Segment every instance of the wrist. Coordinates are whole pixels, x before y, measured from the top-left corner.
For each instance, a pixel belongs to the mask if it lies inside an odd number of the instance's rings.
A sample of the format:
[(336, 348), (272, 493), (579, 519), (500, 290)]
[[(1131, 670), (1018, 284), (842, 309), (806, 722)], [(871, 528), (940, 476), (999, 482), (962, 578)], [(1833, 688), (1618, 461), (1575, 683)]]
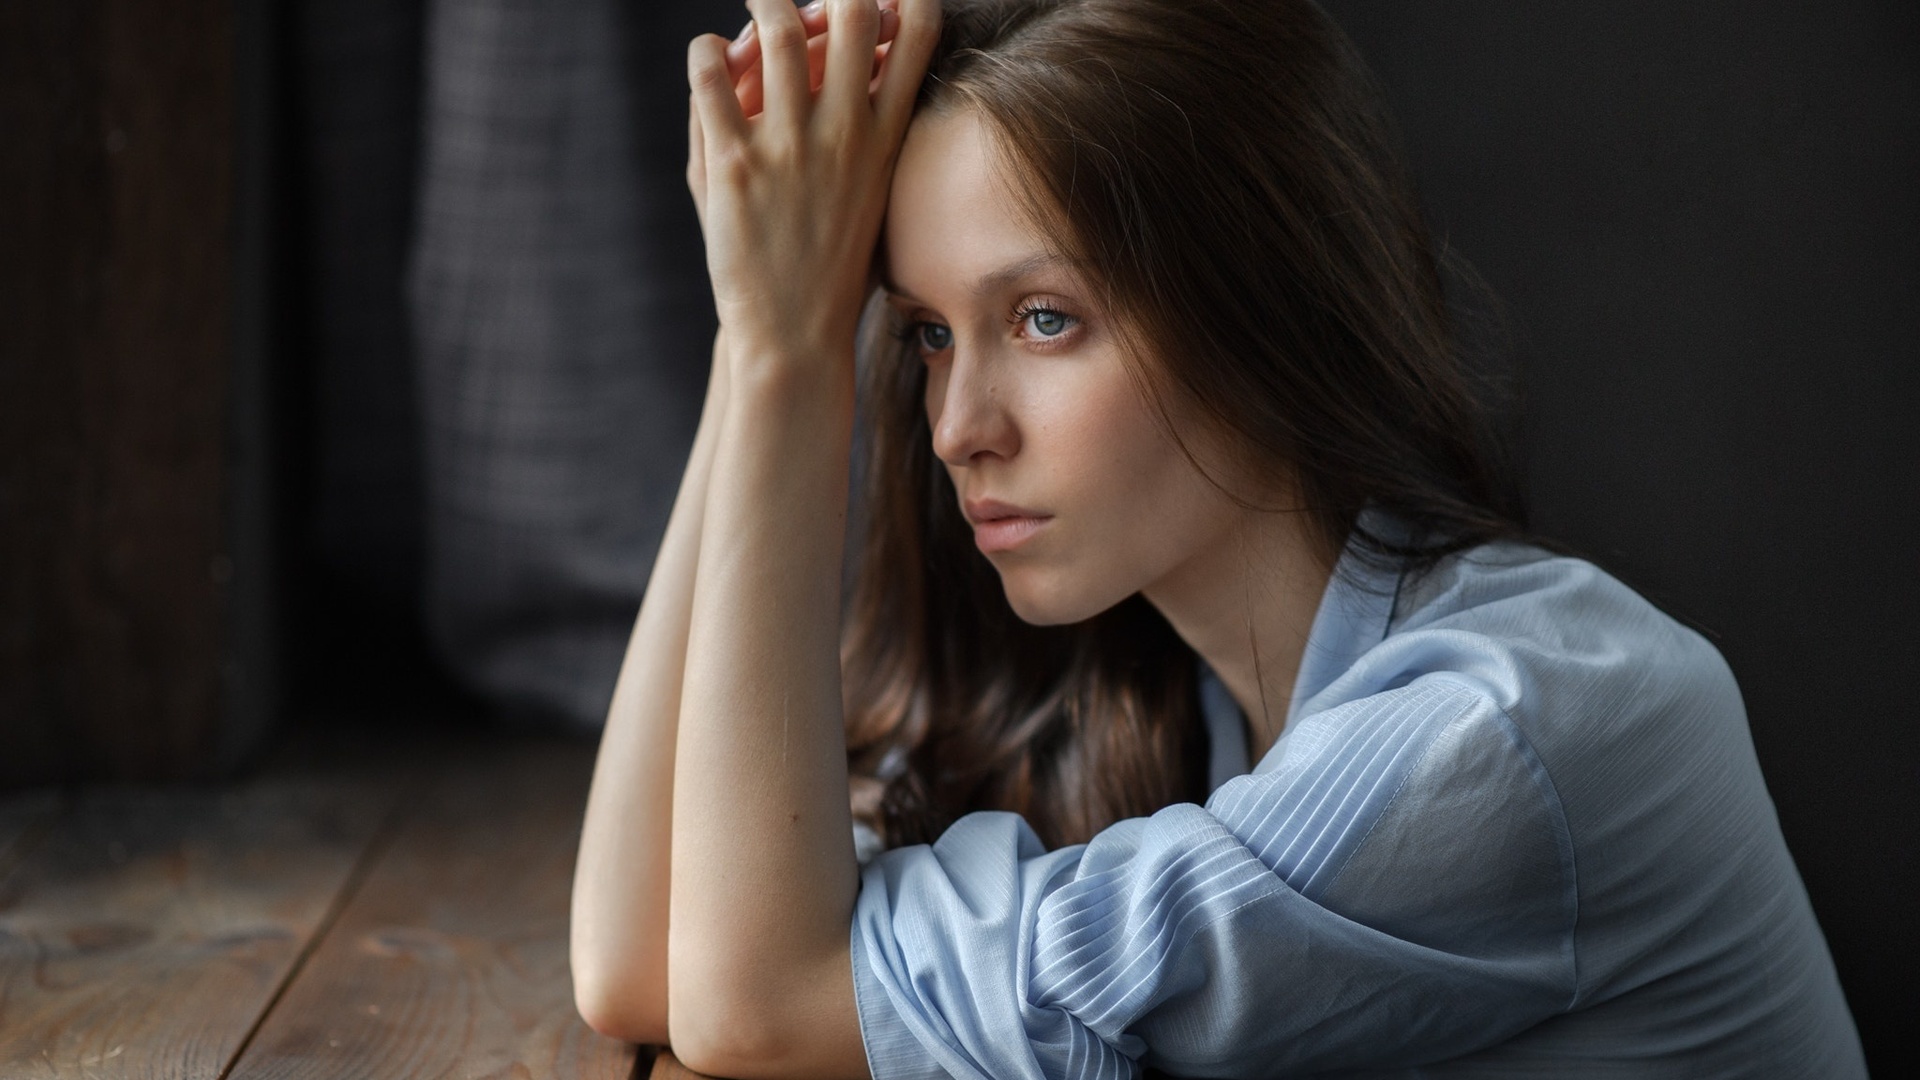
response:
[(723, 335), (737, 371), (756, 363), (818, 363), (851, 356), (869, 296), (846, 292), (841, 286), (822, 284), (801, 294), (761, 294), (716, 304)]
[(854, 390), (854, 351), (851, 334), (840, 344), (827, 345), (792, 337), (754, 337), (739, 333), (728, 333), (727, 354), (729, 398), (756, 409), (783, 405), (812, 408), (843, 402), (851, 407)]

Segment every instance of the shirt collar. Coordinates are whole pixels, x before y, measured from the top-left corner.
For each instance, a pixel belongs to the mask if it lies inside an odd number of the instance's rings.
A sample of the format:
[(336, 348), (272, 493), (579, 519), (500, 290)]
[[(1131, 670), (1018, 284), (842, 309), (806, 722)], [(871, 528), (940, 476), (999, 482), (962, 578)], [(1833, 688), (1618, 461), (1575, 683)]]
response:
[[(1390, 541), (1406, 540), (1408, 530), (1397, 518), (1371, 506), (1361, 512), (1324, 591), (1303, 651), (1281, 739), (1309, 700), (1323, 691), (1387, 636), (1402, 574), (1365, 556), (1357, 537), (1361, 530)], [(1211, 741), (1210, 788), (1248, 771), (1243, 716), (1224, 686), (1202, 659), (1200, 666), (1202, 711)]]
[(1308, 701), (1325, 689), (1387, 635), (1402, 576), (1400, 572), (1366, 556), (1358, 538), (1361, 530), (1391, 542), (1405, 540), (1409, 532), (1397, 518), (1373, 506), (1360, 514), (1326, 587), (1304, 648), (1288, 710), (1287, 726), (1291, 726)]

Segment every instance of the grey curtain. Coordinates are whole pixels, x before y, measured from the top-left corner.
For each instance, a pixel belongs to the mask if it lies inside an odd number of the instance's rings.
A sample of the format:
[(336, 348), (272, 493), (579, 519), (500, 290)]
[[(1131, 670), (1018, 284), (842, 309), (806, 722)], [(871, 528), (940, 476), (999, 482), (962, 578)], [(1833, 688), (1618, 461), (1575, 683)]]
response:
[(704, 386), (713, 319), (692, 205), (685, 190), (685, 42), (700, 29), (726, 31), (744, 16), (731, 4), (679, 2), (642, 6), (605, 0), (429, 0), (413, 4), (314, 1), (302, 10), (300, 30), (311, 141), (316, 413), (313, 546), (333, 576), (415, 604), (434, 651), (458, 680), (510, 719), (588, 729), (599, 725), (689, 447)]

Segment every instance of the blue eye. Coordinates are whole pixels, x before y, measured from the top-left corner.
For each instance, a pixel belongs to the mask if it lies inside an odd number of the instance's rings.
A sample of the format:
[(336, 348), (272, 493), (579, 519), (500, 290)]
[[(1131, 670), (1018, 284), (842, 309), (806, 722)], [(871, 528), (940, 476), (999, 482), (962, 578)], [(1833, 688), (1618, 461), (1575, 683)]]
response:
[(952, 332), (950, 328), (936, 323), (922, 322), (918, 328), (919, 345), (930, 352), (944, 351), (952, 345)]
[(1020, 319), (1028, 323), (1039, 338), (1055, 338), (1066, 332), (1075, 321), (1072, 316), (1050, 308), (1036, 306), (1024, 309), (1017, 313)]

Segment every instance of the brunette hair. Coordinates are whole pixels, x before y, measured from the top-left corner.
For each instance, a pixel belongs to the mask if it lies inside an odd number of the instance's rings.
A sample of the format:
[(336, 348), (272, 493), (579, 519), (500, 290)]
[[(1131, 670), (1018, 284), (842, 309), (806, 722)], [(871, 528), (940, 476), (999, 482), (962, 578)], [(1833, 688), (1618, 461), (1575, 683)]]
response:
[[(1287, 471), (1295, 480), (1309, 533), (1330, 566), (1350, 539), (1361, 556), (1418, 572), (1442, 556), (1492, 539), (1524, 535), (1520, 505), (1449, 314), (1437, 262), (1375, 85), (1349, 41), (1309, 0), (947, 0), (941, 41), (920, 94), (921, 110), (974, 109), (1019, 177), (1026, 214), (1093, 278), (1107, 312), (1127, 314), (1120, 328), (1135, 379), (1176, 439), (1163, 402), (1182, 394), (1254, 461)], [(1031, 627), (1012, 612), (993, 567), (975, 550), (923, 412), (924, 367), (896, 340), (872, 331), (864, 344), (865, 526), (842, 650), (853, 811), (892, 844), (930, 841), (962, 813), (990, 808), (1021, 812), (1048, 847), (1087, 840), (1114, 821), (1205, 797), (1206, 747), (1196, 688), (1196, 657), (1139, 595), (1077, 626)], [(1368, 505), (1388, 512), (1410, 532), (1376, 536), (1358, 515)]]

